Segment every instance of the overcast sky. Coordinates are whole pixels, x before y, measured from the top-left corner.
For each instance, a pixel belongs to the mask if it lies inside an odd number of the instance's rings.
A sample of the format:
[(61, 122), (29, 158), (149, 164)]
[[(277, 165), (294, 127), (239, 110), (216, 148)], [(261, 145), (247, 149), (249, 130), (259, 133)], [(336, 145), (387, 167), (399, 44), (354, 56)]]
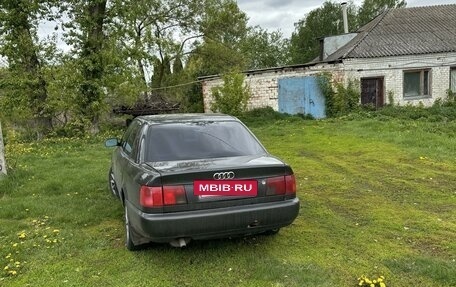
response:
[[(275, 30), (279, 29), (283, 32), (284, 36), (288, 38), (294, 30), (294, 24), (304, 17), (309, 12), (321, 6), (324, 2), (324, 0), (237, 0), (238, 6), (249, 16), (249, 24), (253, 26), (259, 25), (263, 28), (270, 30)], [(455, 4), (456, 0), (407, 0), (407, 7), (426, 6), (445, 4)], [(359, 0), (355, 0), (354, 3), (359, 6), (363, 1)], [(334, 0), (337, 2), (345, 2), (347, 1)]]

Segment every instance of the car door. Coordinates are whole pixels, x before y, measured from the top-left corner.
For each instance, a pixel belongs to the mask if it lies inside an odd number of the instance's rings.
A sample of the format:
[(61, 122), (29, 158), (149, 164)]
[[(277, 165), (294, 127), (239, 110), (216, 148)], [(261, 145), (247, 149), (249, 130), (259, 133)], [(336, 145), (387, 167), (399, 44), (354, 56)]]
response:
[(126, 132), (124, 140), (122, 140), (119, 156), (119, 173), (122, 189), (124, 200), (135, 202), (138, 196), (140, 186), (138, 182), (135, 181), (136, 176), (141, 172), (139, 156), (140, 143), (142, 136), (142, 132), (144, 125), (139, 121), (134, 120)]

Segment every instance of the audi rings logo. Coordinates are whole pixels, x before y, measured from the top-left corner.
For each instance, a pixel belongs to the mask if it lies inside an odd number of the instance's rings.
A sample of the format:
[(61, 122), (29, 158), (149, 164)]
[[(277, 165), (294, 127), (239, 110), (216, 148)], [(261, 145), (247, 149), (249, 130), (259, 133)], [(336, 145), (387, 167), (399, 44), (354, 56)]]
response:
[(221, 180), (234, 179), (235, 175), (235, 173), (231, 171), (227, 172), (224, 172), (214, 173), (213, 178), (215, 180)]

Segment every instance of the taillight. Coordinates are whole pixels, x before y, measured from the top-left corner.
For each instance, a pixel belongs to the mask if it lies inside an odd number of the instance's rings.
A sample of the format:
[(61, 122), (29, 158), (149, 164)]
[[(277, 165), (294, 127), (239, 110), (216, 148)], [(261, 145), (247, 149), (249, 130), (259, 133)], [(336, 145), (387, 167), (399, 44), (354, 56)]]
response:
[(140, 191), (140, 202), (141, 206), (146, 207), (161, 207), (165, 205), (171, 205), (187, 203), (187, 201), (184, 186), (169, 186), (157, 187), (141, 186)]
[(289, 195), (296, 194), (296, 180), (294, 175), (287, 175), (289, 176), (285, 176), (286, 194)]
[(266, 180), (266, 187), (267, 185), (266, 195), (291, 195), (296, 194), (296, 185), (295, 176), (293, 175), (289, 175), (287, 176), (283, 176), (268, 178)]
[(267, 188), (266, 193), (268, 195), (284, 195), (286, 191), (286, 188), (284, 176), (278, 176), (280, 177), (267, 178), (266, 181)]
[(140, 204), (144, 207), (154, 207), (163, 206), (163, 198), (162, 187), (157, 187), (141, 186), (140, 193)]
[(167, 205), (182, 204), (187, 202), (186, 197), (184, 186), (163, 186), (163, 192), (164, 204)]

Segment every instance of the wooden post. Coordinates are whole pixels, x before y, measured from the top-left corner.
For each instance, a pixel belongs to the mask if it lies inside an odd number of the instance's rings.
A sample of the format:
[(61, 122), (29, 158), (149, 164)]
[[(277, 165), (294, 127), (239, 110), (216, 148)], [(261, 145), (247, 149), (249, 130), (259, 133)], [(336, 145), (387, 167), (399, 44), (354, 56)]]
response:
[(0, 125), (0, 177), (7, 174), (6, 166), (6, 162), (4, 154), (5, 154), (4, 151), (3, 134), (2, 133), (1, 122)]

